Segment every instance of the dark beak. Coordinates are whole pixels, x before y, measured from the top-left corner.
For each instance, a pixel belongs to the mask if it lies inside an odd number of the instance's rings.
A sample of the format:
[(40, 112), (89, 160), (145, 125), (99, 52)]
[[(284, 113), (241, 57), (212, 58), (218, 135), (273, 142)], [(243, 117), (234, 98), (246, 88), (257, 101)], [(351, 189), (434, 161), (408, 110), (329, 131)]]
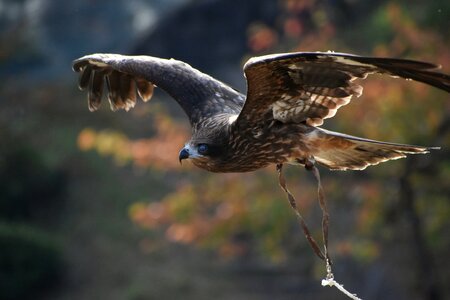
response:
[(179, 155), (179, 159), (181, 165), (182, 160), (185, 159), (189, 158), (189, 153), (187, 149), (183, 148), (180, 152)]

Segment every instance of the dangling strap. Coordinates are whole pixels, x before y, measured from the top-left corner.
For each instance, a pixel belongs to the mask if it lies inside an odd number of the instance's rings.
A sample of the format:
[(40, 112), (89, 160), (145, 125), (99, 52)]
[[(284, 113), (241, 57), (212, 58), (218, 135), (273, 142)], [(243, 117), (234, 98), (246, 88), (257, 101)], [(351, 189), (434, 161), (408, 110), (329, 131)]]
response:
[(322, 230), (324, 249), (323, 253), (317, 243), (311, 235), (306, 223), (297, 206), (295, 199), (286, 186), (286, 182), (282, 172), (282, 164), (277, 165), (279, 184), (286, 194), (290, 204), (299, 219), (306, 238), (317, 256), (321, 259), (325, 261), (327, 274), (325, 279), (322, 280), (322, 286), (335, 286), (340, 291), (353, 300), (362, 300), (355, 294), (351, 293), (344, 288), (342, 284), (338, 283), (334, 278), (331, 265), (332, 263), (328, 251), (328, 239), (329, 219), (329, 215), (322, 186), (321, 182), (320, 173), (315, 165), (315, 161), (313, 157), (303, 160), (298, 160), (298, 162), (304, 165), (307, 170), (312, 172), (318, 183), (318, 199), (322, 212)]
[[(277, 167), (278, 176), (279, 184), (286, 194), (290, 205), (298, 217), (305, 236), (316, 255), (322, 260), (329, 261), (328, 257), (328, 253), (326, 244), (328, 240), (328, 212), (326, 212), (326, 217), (325, 219), (325, 213), (323, 213), (322, 227), (326, 223), (326, 230), (327, 231), (323, 230), (325, 255), (321, 250), (314, 238), (312, 237), (308, 227), (297, 206), (296, 201), (294, 197), (287, 187), (285, 178), (282, 172), (283, 164), (278, 164)], [(319, 179), (319, 202), (322, 194), (322, 200), (324, 200), (322, 188), (320, 182), (320, 176)], [(321, 203), (322, 212), (324, 211)], [(326, 210), (326, 204), (325, 206), (325, 212)]]
[(317, 181), (318, 185), (318, 199), (322, 212), (322, 233), (323, 237), (324, 253), (326, 260), (326, 265), (328, 277), (332, 278), (331, 267), (332, 263), (328, 251), (328, 243), (329, 221), (329, 214), (322, 185), (321, 183), (321, 179), (319, 171), (315, 165), (315, 161), (313, 157), (305, 161), (305, 167), (307, 170), (312, 172)]

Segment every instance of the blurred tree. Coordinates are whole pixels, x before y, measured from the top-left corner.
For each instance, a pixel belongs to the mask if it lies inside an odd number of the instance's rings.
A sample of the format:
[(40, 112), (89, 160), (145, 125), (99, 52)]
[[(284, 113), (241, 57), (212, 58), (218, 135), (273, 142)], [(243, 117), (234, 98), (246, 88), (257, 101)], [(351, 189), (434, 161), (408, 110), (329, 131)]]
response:
[(45, 219), (54, 214), (61, 205), (59, 201), (64, 188), (65, 177), (62, 171), (50, 169), (44, 162), (38, 153), (28, 145), (17, 137), (13, 137), (7, 130), (7, 126), (0, 128), (0, 134), (3, 144), (9, 146), (0, 148), (0, 219), (7, 220), (30, 220), (38, 218)]
[(62, 265), (61, 250), (52, 237), (45, 233), (30, 226), (24, 225), (11, 224), (0, 222), (0, 298), (7, 300), (15, 300), (36, 299), (40, 298), (42, 294), (59, 283), (62, 269)]

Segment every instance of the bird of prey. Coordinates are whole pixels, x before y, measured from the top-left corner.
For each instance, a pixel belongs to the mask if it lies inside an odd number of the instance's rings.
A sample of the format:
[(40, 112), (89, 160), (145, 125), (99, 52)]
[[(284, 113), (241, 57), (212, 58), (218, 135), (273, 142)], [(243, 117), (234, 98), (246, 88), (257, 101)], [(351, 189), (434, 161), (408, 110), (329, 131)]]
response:
[(243, 66), (247, 84), (247, 96), (221, 82), (181, 61), (145, 56), (129, 56), (113, 54), (95, 54), (82, 57), (74, 61), (73, 69), (80, 73), (79, 88), (88, 90), (88, 104), (91, 111), (98, 110), (105, 90), (112, 110), (123, 109), (128, 110), (134, 106), (138, 95), (145, 102), (151, 98), (154, 86), (160, 87), (176, 100), (188, 116), (192, 129), (192, 138), (182, 147), (178, 160), (189, 159), (197, 166), (212, 172), (248, 172), (274, 164), (281, 166), (285, 163), (305, 165), (316, 163), (332, 170), (361, 170), (381, 162), (404, 157), (409, 154), (425, 153), (434, 148), (377, 141), (326, 130), (319, 127), (325, 119), (333, 117), (339, 108), (349, 103), (353, 96), (360, 97), (363, 88), (356, 81), (374, 73), (420, 81), (450, 93), (450, 76), (434, 71), (438, 66), (430, 63), (403, 59), (368, 57), (332, 52), (297, 52), (253, 57)]

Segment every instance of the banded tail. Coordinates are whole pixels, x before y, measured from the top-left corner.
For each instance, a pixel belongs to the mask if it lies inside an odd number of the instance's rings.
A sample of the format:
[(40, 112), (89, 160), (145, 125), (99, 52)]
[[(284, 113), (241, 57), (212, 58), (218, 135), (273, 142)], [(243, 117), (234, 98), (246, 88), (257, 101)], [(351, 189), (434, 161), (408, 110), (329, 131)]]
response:
[(409, 154), (423, 154), (427, 153), (431, 150), (437, 150), (441, 148), (437, 147), (427, 147), (403, 144), (399, 144), (366, 139), (318, 128), (311, 141), (313, 147), (312, 154), (318, 163), (332, 170), (362, 170), (371, 165), (375, 165), (387, 161), (406, 157)]

